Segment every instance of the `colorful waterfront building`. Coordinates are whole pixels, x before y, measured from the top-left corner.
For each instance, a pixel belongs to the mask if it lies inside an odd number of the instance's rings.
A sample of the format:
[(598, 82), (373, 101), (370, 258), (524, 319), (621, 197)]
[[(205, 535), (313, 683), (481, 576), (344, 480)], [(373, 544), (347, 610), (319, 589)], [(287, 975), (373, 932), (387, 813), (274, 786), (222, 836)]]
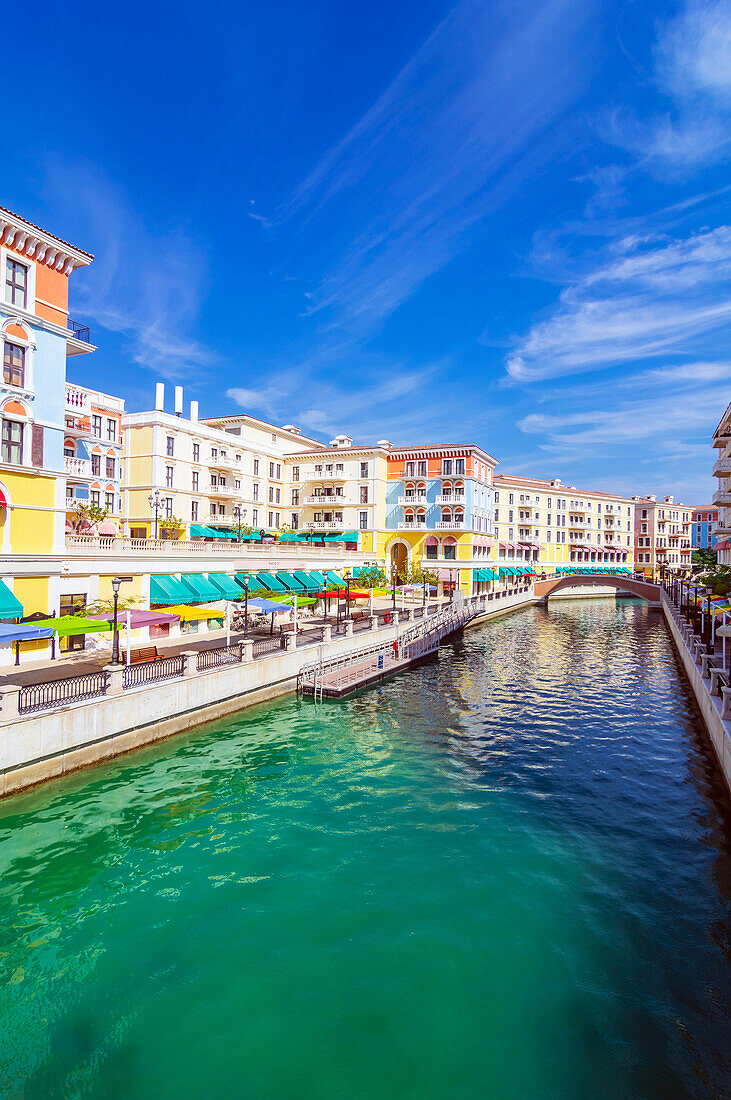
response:
[(180, 520), (180, 537), (205, 538), (232, 538), (240, 527), (277, 532), (291, 521), (286, 457), (294, 452), (322, 448), (322, 444), (303, 435), (295, 426), (279, 427), (245, 414), (199, 420), (198, 401), (190, 401), (189, 417), (183, 415), (183, 388), (175, 387), (174, 411), (165, 411), (165, 384), (157, 383), (155, 410), (125, 414), (123, 421), (125, 462), (123, 486), (125, 532), (136, 539), (170, 535), (169, 520)]
[(67, 382), (64, 445), (64, 465), (66, 476), (67, 531), (79, 529), (79, 505), (95, 506), (108, 514), (100, 533), (112, 536), (120, 532), (122, 502), (121, 497), (122, 453), (122, 418), (124, 414), (124, 399)]
[(714, 433), (712, 446), (719, 452), (713, 468), (713, 475), (718, 478), (718, 488), (713, 497), (713, 504), (719, 508), (718, 525), (715, 532), (717, 539), (715, 547), (719, 564), (731, 565), (731, 403), (726, 409)]
[(380, 532), (376, 549), (388, 572), (403, 566), (421, 566), (437, 574), (443, 592), (461, 592), (468, 595), (482, 590), (478, 572), (487, 566), (494, 546), (493, 529), (493, 472), (498, 461), (475, 444), (431, 445), (397, 447), (381, 441), (387, 453), (386, 528)]
[(675, 501), (673, 496), (666, 496), (659, 501), (654, 493), (644, 497), (632, 497), (635, 504), (635, 559), (637, 571), (649, 578), (657, 580), (663, 567), (676, 571), (689, 570), (692, 552), (691, 539), (691, 507)]
[(705, 505), (694, 507), (691, 512), (691, 546), (693, 550), (700, 549), (714, 549), (719, 539), (717, 531), (719, 516), (718, 507)]
[(494, 476), (494, 529), (499, 564), (518, 566), (527, 563), (538, 572), (551, 571), (558, 566), (630, 567), (633, 562), (634, 524), (634, 506), (631, 500), (616, 494), (564, 485), (560, 478), (544, 480), (508, 474)]
[[(92, 255), (0, 207), (0, 263), (2, 278), (0, 303), (3, 349), (3, 380), (0, 389), (1, 450), (0, 455), (0, 550), (14, 565), (4, 570), (5, 581), (26, 612), (58, 606), (61, 579), (50, 567), (38, 569), (38, 565), (64, 551), (66, 516), (66, 471), (64, 461), (66, 414), (66, 366), (68, 358), (93, 351), (88, 328), (70, 319), (68, 309), (68, 283), (71, 272), (92, 262)], [(18, 616), (4, 614), (0, 607), (0, 619)]]

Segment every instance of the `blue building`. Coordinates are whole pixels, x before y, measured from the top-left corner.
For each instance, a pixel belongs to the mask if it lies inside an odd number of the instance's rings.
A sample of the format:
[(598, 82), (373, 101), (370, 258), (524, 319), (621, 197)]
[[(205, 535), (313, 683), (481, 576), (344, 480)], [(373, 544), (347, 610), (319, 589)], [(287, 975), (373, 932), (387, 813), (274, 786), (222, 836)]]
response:
[(693, 549), (714, 549), (719, 538), (717, 531), (719, 516), (718, 509), (712, 506), (703, 506), (692, 509), (691, 544)]

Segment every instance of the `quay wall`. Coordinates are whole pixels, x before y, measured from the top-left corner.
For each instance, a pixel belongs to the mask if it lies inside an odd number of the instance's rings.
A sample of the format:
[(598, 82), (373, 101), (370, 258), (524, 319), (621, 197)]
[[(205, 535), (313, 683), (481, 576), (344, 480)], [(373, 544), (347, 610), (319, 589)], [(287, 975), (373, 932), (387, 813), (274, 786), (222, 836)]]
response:
[[(72, 772), (295, 690), (298, 674), (304, 666), (316, 660), (321, 645), (324, 657), (339, 656), (374, 644), (391, 641), (414, 624), (403, 619), (396, 625), (382, 626), (376, 631), (364, 632), (277, 653), (253, 661), (201, 671), (194, 670), (186, 676), (134, 688), (38, 714), (0, 720), (0, 797), (10, 795), (36, 784)], [(486, 608), (470, 626), (535, 603), (531, 590), (489, 601), (477, 596), (478, 606)]]
[(694, 695), (710, 740), (711, 745), (721, 771), (727, 790), (731, 795), (731, 722), (722, 717), (722, 698), (710, 694), (710, 677), (703, 677), (701, 668), (697, 664), (680, 631), (671, 611), (671, 605), (665, 593), (661, 592), (662, 608), (668, 630), (673, 641), (687, 679)]

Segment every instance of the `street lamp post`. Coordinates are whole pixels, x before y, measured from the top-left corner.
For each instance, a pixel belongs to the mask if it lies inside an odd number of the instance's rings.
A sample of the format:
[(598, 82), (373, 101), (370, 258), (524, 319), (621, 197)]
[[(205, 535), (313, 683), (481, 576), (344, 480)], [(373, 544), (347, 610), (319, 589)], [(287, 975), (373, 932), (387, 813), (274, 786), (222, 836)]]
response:
[(162, 498), (158, 489), (155, 489), (148, 497), (148, 502), (154, 514), (155, 520), (155, 532), (154, 537), (156, 541), (158, 538), (158, 516), (163, 506)]
[(397, 570), (396, 565), (394, 562), (392, 565), (392, 597), (393, 611), (395, 614), (396, 608), (396, 588)]
[(247, 512), (246, 508), (242, 509), (240, 505), (235, 505), (233, 509), (233, 514), (236, 521), (236, 526), (237, 542), (241, 543), (242, 535), (242, 530)]
[(119, 639), (118, 616), (118, 608), (119, 590), (122, 582), (132, 582), (132, 576), (127, 576), (119, 577), (115, 576), (111, 582), (113, 590), (113, 639), (111, 665), (117, 665), (120, 663), (119, 658)]
[(247, 572), (244, 576), (245, 609), (244, 638), (246, 638), (248, 634), (248, 599), (249, 583), (250, 577)]

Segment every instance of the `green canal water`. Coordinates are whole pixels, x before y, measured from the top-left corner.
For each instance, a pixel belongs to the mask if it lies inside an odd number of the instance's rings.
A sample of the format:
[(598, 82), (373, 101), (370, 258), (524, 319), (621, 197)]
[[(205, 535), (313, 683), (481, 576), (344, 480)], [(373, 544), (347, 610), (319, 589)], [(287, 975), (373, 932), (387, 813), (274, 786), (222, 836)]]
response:
[(731, 814), (661, 619), (638, 602), (555, 602), (476, 629), (440, 651), (439, 660), (345, 702), (320, 705), (286, 698), (16, 798), (0, 806), (0, 1096), (16, 1098), (76, 1097), (411, 1098), (552, 1098), (567, 1100), (730, 1096)]

